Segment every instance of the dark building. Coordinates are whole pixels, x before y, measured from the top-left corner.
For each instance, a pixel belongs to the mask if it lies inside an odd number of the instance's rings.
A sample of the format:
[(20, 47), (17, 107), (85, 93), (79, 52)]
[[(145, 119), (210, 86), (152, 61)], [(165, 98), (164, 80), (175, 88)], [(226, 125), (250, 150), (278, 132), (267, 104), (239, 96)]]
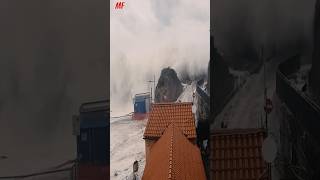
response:
[(320, 66), (320, 4), (319, 0), (317, 0), (316, 3), (315, 13), (314, 18), (314, 48), (313, 53), (312, 68), (309, 77), (309, 81), (311, 90), (314, 95), (318, 100), (319, 102), (320, 92), (320, 70), (319, 72)]
[(211, 31), (210, 40), (210, 51), (209, 74), (209, 85), (208, 85), (210, 92), (210, 97), (211, 119), (210, 117), (211, 122), (209, 123), (212, 123), (215, 116), (218, 112), (222, 110), (223, 106), (225, 105), (232, 93), (234, 89), (234, 77), (230, 74), (228, 65), (227, 64), (219, 53), (217, 49), (214, 45), (214, 37), (212, 32)]
[(282, 172), (284, 179), (290, 179), (298, 177), (308, 180), (320, 178), (320, 171), (319, 167), (320, 139), (319, 131), (320, 123), (319, 124), (320, 116), (320, 108), (313, 100), (300, 91), (291, 84), (288, 78), (299, 70), (299, 56), (295, 56), (288, 59), (279, 65), (276, 77), (276, 95), (281, 101), (279, 109), (280, 125), (280, 134), (279, 161), (282, 162), (279, 169), (284, 172)]
[(110, 142), (109, 133), (110, 135), (109, 126), (109, 101), (100, 101), (87, 103), (82, 104), (80, 108), (79, 123), (79, 129), (77, 135), (77, 147), (78, 161), (77, 180), (93, 179), (92, 180), (104, 179), (109, 176), (109, 154), (110, 150), (109, 146)]

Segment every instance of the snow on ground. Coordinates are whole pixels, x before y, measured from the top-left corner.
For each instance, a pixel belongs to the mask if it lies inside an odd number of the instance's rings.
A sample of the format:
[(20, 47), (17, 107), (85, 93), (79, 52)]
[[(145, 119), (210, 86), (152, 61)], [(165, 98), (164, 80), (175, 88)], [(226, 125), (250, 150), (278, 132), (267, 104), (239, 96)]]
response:
[(245, 84), (246, 80), (250, 75), (251, 74), (247, 71), (243, 71), (235, 70), (231, 68), (229, 68), (229, 72), (236, 78), (236, 83), (237, 87), (241, 87)]
[[(210, 128), (219, 128), (222, 121), (227, 123), (228, 128), (254, 128), (261, 127), (264, 114), (264, 108), (263, 110), (264, 102), (264, 72), (262, 67), (259, 73), (248, 76), (244, 85), (234, 96), (227, 104), (223, 110), (216, 118), (214, 123)], [(280, 62), (283, 58), (279, 57), (280, 58), (275, 58), (266, 63), (266, 86), (268, 90), (268, 97), (272, 97), (275, 91), (275, 79), (277, 67)]]
[(184, 89), (180, 96), (178, 97), (176, 102), (193, 102), (193, 93), (195, 92), (196, 88), (196, 83), (195, 81), (190, 84), (192, 85), (184, 85)]
[(179, 97), (178, 97), (176, 102), (192, 102), (195, 104), (192, 107), (192, 111), (195, 113), (195, 118), (195, 124), (197, 127), (198, 119), (198, 113), (196, 113), (195, 112), (197, 111), (197, 106), (198, 98), (196, 95), (193, 99), (193, 93), (196, 92), (196, 88), (197, 84), (196, 81), (194, 81), (189, 85), (184, 85), (184, 87), (183, 91)]
[(263, 98), (263, 84), (262, 86), (263, 78), (262, 73), (258, 73), (260, 74), (255, 74), (248, 77), (246, 84), (240, 89), (228, 103), (220, 114), (216, 118), (213, 127), (215, 128), (219, 128), (221, 122), (225, 122), (229, 128), (252, 128), (258, 126), (258, 121), (262, 112), (263, 108), (262, 102)]
[(143, 135), (145, 128), (147, 120), (132, 120), (130, 116), (126, 118), (122, 118), (117, 120), (112, 119), (110, 126), (111, 141), (110, 144), (110, 175), (112, 180), (123, 180), (130, 179), (130, 175), (132, 174), (134, 161), (137, 160), (139, 163), (139, 170), (138, 174), (141, 179), (143, 172), (145, 164), (145, 143), (143, 139)]
[[(263, 86), (264, 72), (262, 67), (258, 74), (253, 74), (247, 77), (245, 84), (243, 86), (228, 103), (220, 114), (216, 118), (214, 123), (210, 128), (220, 128), (220, 122), (223, 121), (227, 123), (229, 129), (234, 128), (258, 128), (264, 126), (264, 119), (265, 113), (263, 108), (264, 104), (264, 93)], [(287, 57), (277, 57), (272, 59), (266, 63), (266, 86), (268, 90), (267, 95), (273, 102), (273, 110), (268, 116), (268, 120), (269, 136), (273, 137), (273, 138), (280, 148), (280, 128), (281, 114), (280, 110), (281, 102), (278, 98), (275, 92), (276, 84), (276, 72), (277, 68), (281, 61), (286, 60)], [(279, 179), (280, 175), (279, 170), (272, 164), (272, 179)]]
[[(111, 180), (122, 180), (131, 179), (133, 162), (136, 160), (139, 162), (139, 170), (138, 174), (140, 179), (142, 177), (145, 164), (145, 143), (143, 139), (143, 134), (147, 123), (147, 119), (142, 121), (136, 120), (132, 120), (130, 116), (119, 118), (111, 118), (110, 123), (110, 132), (111, 136), (110, 149), (110, 172)], [(192, 82), (192, 85), (183, 84), (184, 89), (180, 96), (178, 97), (177, 102), (193, 102), (193, 92), (195, 92), (196, 86), (196, 82)]]

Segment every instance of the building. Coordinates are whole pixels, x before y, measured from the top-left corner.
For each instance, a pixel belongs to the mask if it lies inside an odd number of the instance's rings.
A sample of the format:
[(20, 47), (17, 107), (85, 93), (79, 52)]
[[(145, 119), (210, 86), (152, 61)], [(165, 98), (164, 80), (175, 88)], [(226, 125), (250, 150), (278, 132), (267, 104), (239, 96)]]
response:
[(263, 129), (222, 129), (211, 132), (210, 139), (210, 179), (227, 180), (235, 180), (239, 179), (254, 180), (268, 180), (270, 176), (270, 171), (268, 171), (267, 165), (262, 156), (262, 144), (266, 134)]
[(150, 93), (139, 93), (141, 94), (136, 94), (134, 98), (133, 97), (134, 111), (132, 118), (132, 119), (139, 120), (145, 119), (148, 115), (150, 106), (151, 98)]
[(314, 97), (317, 101), (318, 102), (320, 102), (320, 73), (319, 68), (320, 70), (320, 64), (319, 60), (320, 56), (320, 1), (318, 0), (317, 0), (315, 6), (314, 22), (313, 27), (314, 28), (313, 37), (314, 42), (313, 43), (314, 48), (313, 53), (312, 63), (312, 67), (309, 75), (309, 79), (310, 89)]
[(187, 136), (178, 124), (172, 122), (165, 130), (163, 134), (157, 142), (153, 146), (150, 152), (145, 168), (142, 180), (162, 180), (166, 179), (175, 180), (195, 180), (193, 179), (201, 180), (206, 180), (205, 171), (203, 165), (200, 151), (196, 145), (192, 143), (188, 140)]
[(78, 167), (76, 176), (77, 176), (76, 180), (85, 180), (89, 179), (94, 180), (99, 180), (106, 179), (109, 175), (109, 153), (110, 149), (109, 144), (109, 109), (109, 101), (108, 100), (104, 101), (99, 101), (95, 102), (85, 103), (80, 106), (80, 115), (76, 118), (79, 123), (75, 123), (78, 127), (75, 133), (77, 136), (77, 151)]
[(296, 178), (309, 180), (310, 179), (320, 179), (320, 168), (319, 164), (320, 160), (319, 153), (320, 155), (320, 136), (319, 132), (320, 122), (319, 123), (320, 115), (320, 107), (316, 101), (303, 92), (298, 89), (290, 82), (289, 77), (295, 74), (300, 68), (300, 57), (296, 56), (288, 59), (280, 64), (276, 75), (276, 94), (279, 101), (280, 129), (280, 159), (282, 163), (280, 167), (284, 175), (283, 179), (291, 179)]
[(146, 153), (146, 162), (148, 160), (149, 153), (151, 148), (153, 148), (153, 144), (162, 136), (165, 130), (170, 124), (174, 124), (177, 127), (181, 129), (183, 133), (189, 141), (195, 144), (196, 138), (195, 120), (192, 111), (192, 103), (157, 103), (151, 105), (151, 109), (148, 121), (145, 130), (144, 134)]

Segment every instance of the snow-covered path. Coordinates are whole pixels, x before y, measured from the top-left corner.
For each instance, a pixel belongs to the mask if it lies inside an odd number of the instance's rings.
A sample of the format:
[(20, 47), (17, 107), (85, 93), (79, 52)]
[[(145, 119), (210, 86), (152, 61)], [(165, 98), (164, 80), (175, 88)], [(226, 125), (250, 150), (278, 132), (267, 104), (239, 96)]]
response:
[(139, 121), (133, 120), (130, 118), (124, 118), (117, 120), (112, 120), (110, 126), (110, 133), (111, 137), (110, 146), (110, 173), (111, 179), (117, 180), (121, 180), (128, 179), (132, 171), (132, 166), (134, 161), (137, 160), (139, 163), (139, 175), (141, 178), (144, 169), (145, 163), (145, 143), (143, 139), (143, 135), (147, 120), (143, 120)]
[[(262, 67), (259, 73), (249, 76), (245, 84), (234, 96), (227, 104), (223, 110), (216, 118), (214, 123), (210, 128), (219, 128), (222, 121), (227, 123), (228, 128), (254, 128), (261, 127), (262, 123), (262, 119), (264, 119), (264, 111), (263, 107), (264, 99), (264, 71)], [(272, 97), (275, 91), (276, 83), (275, 79), (277, 67), (280, 62), (283, 58), (279, 57), (272, 59), (266, 63), (266, 84), (268, 97)]]
[[(228, 103), (220, 114), (216, 118), (214, 124), (209, 128), (213, 129), (216, 128), (220, 128), (220, 124), (223, 120), (227, 124), (227, 128), (231, 129), (234, 128), (256, 128), (263, 127), (265, 116), (264, 118), (265, 113), (263, 108), (264, 104), (264, 83), (264, 72), (262, 67), (258, 74), (254, 74), (248, 77), (244, 85), (234, 96)], [(288, 56), (278, 57), (272, 59), (266, 63), (266, 79), (267, 95), (273, 102), (273, 110), (268, 116), (268, 126), (269, 130), (268, 133), (276, 142), (278, 147), (280, 147), (280, 128), (281, 114), (280, 110), (281, 102), (278, 98), (275, 92), (276, 88), (276, 73), (278, 65), (284, 60), (286, 60)], [(273, 165), (272, 172), (272, 179), (278, 180), (280, 176), (278, 169)]]

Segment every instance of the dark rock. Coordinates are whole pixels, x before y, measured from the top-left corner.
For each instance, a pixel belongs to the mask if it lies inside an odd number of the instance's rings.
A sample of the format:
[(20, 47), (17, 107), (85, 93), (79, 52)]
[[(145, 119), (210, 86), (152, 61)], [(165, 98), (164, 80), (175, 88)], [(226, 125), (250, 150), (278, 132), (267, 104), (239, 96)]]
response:
[(134, 173), (138, 171), (139, 166), (138, 161), (134, 161), (133, 166), (133, 171)]
[(156, 103), (165, 102), (175, 102), (183, 90), (183, 86), (182, 86), (180, 81), (175, 70), (169, 67), (168, 68), (164, 68), (161, 72), (161, 74), (156, 87), (155, 94), (155, 101)]

